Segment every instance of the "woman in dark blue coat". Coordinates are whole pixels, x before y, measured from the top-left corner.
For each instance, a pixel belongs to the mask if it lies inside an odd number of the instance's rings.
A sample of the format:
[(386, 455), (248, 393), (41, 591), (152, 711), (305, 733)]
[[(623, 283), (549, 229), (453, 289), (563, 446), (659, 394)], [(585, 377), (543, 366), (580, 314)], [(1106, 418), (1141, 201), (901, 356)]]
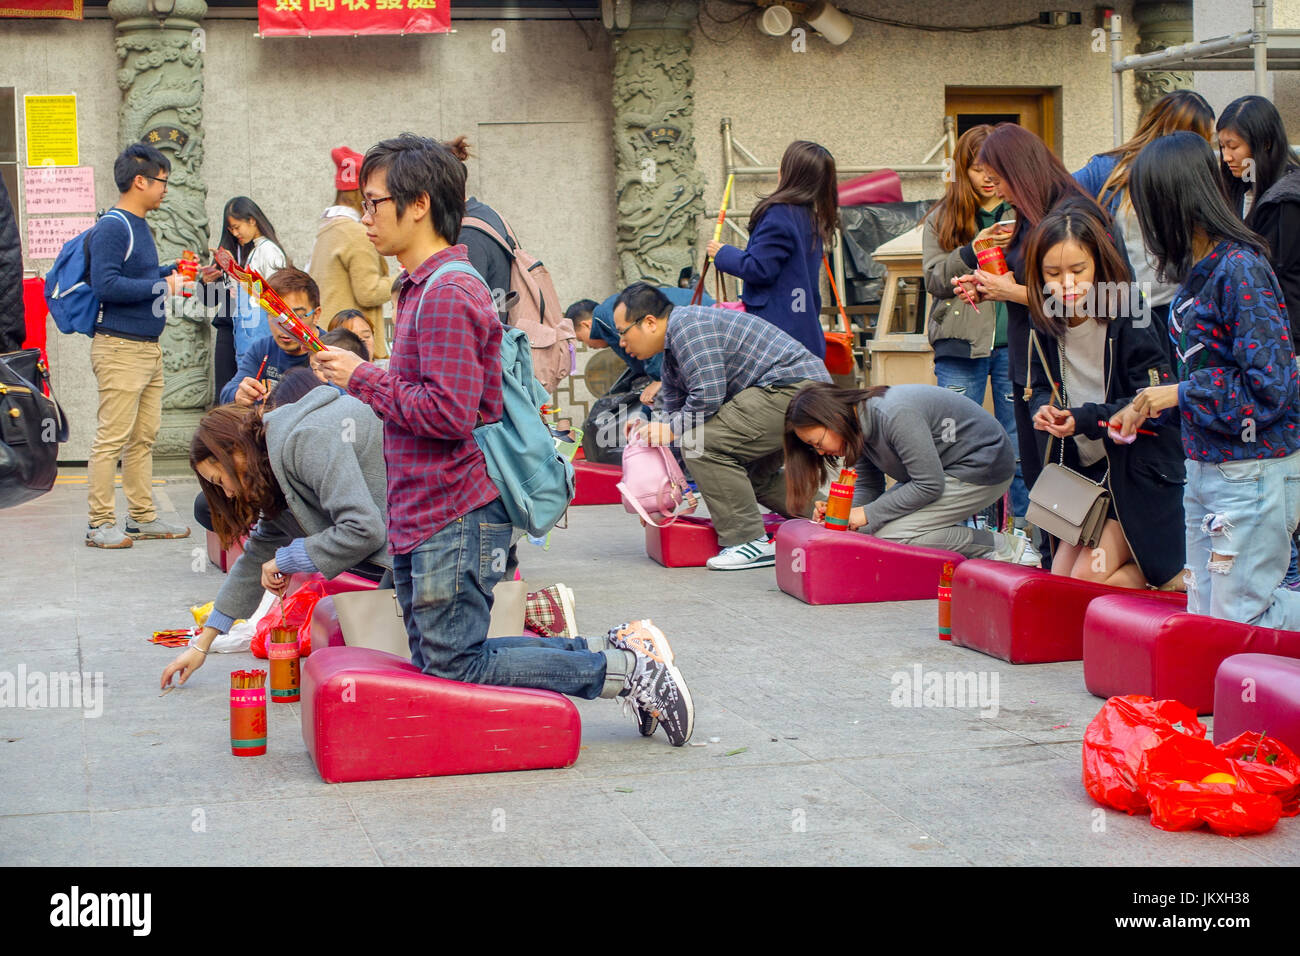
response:
[(777, 190), (758, 203), (748, 222), (750, 238), (745, 251), (716, 241), (706, 246), (718, 269), (745, 281), (741, 299), (747, 311), (761, 317), (785, 331), (818, 357), (825, 358), (825, 339), (820, 317), (820, 281), (824, 244), (832, 241), (838, 221), (836, 166), (832, 155), (823, 147), (807, 140), (790, 143), (782, 158)]

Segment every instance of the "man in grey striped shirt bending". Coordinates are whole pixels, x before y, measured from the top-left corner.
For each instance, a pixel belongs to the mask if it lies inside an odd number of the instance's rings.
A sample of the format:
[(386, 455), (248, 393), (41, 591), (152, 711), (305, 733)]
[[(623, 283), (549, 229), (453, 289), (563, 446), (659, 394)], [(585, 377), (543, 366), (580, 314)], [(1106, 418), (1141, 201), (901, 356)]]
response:
[(721, 553), (708, 561), (710, 570), (737, 570), (774, 565), (775, 547), (766, 534), (758, 504), (787, 516), (782, 447), (785, 411), (794, 393), (807, 383), (831, 381), (823, 363), (788, 334), (758, 316), (722, 309), (673, 305), (655, 286), (637, 282), (623, 291), (616, 304), (613, 317), (621, 348), (643, 361), (663, 352), (662, 385), (655, 404), (654, 421), (637, 428), (651, 444), (680, 444), (687, 467), (704, 499), (722, 547)]

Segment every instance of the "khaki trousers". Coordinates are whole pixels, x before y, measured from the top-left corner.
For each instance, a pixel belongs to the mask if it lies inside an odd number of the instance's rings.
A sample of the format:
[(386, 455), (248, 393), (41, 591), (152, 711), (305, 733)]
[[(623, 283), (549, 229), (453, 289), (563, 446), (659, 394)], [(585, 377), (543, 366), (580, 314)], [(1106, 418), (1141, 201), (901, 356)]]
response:
[(99, 399), (97, 429), (88, 464), (88, 501), (89, 523), (92, 527), (116, 522), (114, 476), (119, 458), (122, 463), (122, 479), (130, 518), (139, 523), (152, 522), (157, 516), (152, 497), (152, 449), (160, 427), (163, 389), (162, 351), (158, 343), (135, 341), (104, 335), (95, 335), (91, 349), (91, 366), (97, 382)]
[(752, 387), (743, 390), (724, 404), (715, 415), (682, 436), (681, 445), (686, 466), (706, 504), (721, 546), (728, 547), (754, 540), (765, 535), (759, 504), (787, 517), (783, 444), (785, 412), (794, 394), (808, 382), (780, 386)]

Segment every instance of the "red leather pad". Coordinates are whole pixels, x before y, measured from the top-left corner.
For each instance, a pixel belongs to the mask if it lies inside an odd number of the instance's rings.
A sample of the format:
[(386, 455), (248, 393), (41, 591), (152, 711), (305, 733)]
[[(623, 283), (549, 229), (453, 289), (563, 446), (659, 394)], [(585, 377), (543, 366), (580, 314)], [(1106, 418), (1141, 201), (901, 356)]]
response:
[(575, 476), (575, 494), (571, 505), (593, 505), (620, 504), (622, 500), (621, 495), (616, 486), (622, 479), (622, 466), (596, 463), (583, 460), (574, 462)]
[(1300, 658), (1300, 632), (1277, 630), (1190, 614), (1144, 596), (1121, 595), (1097, 598), (1088, 607), (1083, 627), (1084, 676), (1088, 691), (1100, 697), (1140, 693), (1156, 699), (1176, 699), (1203, 715), (1214, 712), (1215, 673), (1226, 658), (1245, 651)]
[(953, 552), (895, 543), (857, 532), (831, 530), (806, 519), (785, 521), (776, 536), (776, 577), (781, 590), (809, 604), (817, 605), (936, 599), (939, 581), (944, 563), (962, 563), (966, 558)]
[(969, 559), (956, 568), (952, 584), (952, 643), (1016, 664), (1083, 660), (1083, 621), (1088, 605), (1096, 598), (1108, 595), (1146, 595), (1180, 609), (1185, 608), (1185, 595), (1174, 592), (1152, 592), (1121, 589), (1051, 574), (1040, 569), (981, 559)]
[[(645, 544), (647, 555), (663, 567), (704, 567), (708, 559), (718, 554), (721, 549), (712, 522), (708, 519), (687, 516), (663, 528), (647, 525), (645, 529)], [(765, 532), (772, 536), (786, 520), (776, 514), (763, 514)]]
[(1246, 731), (1262, 732), (1281, 741), (1293, 750), (1300, 750), (1300, 660), (1268, 654), (1245, 653), (1229, 656), (1220, 664), (1215, 679), (1214, 702), (1214, 741), (1222, 744)]
[(581, 723), (576, 707), (564, 695), (543, 690), (470, 684), (428, 676), (394, 655), (365, 648), (327, 647), (302, 660), (302, 727), (305, 744), (323, 780), (330, 783), (569, 767), (576, 761), (581, 741)]

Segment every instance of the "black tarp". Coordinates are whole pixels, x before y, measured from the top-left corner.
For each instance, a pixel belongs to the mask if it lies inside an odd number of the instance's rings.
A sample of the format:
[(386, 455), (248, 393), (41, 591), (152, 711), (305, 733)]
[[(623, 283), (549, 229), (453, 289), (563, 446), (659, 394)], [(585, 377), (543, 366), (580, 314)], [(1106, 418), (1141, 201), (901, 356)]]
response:
[(881, 245), (914, 228), (922, 219), (935, 200), (842, 207), (839, 210), (845, 250), (845, 304), (849, 306), (879, 303), (883, 288), (884, 266), (871, 260), (871, 253)]

